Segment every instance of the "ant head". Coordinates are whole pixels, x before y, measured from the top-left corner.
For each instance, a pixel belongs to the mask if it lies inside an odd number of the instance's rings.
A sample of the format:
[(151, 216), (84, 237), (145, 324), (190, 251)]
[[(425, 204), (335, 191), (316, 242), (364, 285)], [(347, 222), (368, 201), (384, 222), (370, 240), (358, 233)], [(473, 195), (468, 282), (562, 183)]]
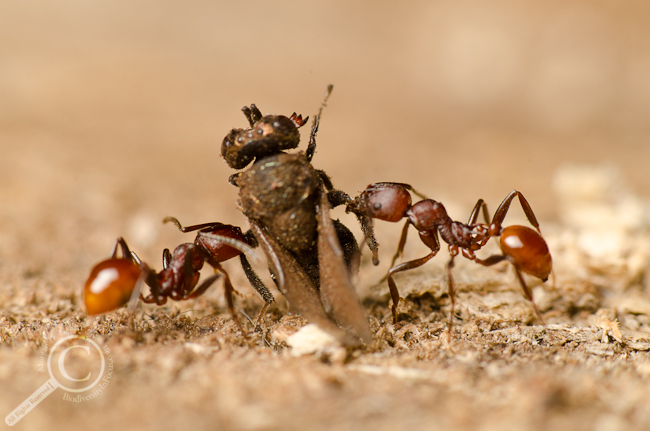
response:
[(221, 149), (222, 156), (230, 167), (234, 169), (242, 169), (252, 162), (255, 158), (260, 158), (275, 154), (283, 150), (292, 149), (298, 147), (300, 136), (298, 130), (307, 120), (294, 115), (290, 118), (280, 115), (269, 115), (262, 117), (255, 105), (244, 107), (243, 110), (249, 121), (251, 127), (247, 129), (234, 129), (224, 138)]

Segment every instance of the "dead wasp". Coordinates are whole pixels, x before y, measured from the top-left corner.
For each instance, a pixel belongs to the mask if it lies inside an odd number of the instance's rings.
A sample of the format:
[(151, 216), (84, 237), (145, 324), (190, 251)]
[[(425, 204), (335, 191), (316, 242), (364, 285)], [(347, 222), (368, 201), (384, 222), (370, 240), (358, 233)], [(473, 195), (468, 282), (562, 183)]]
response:
[(306, 152), (286, 153), (285, 150), (297, 148), (300, 138), (298, 128), (307, 122), (300, 116), (263, 115), (255, 105), (242, 108), (251, 128), (234, 129), (224, 138), (221, 149), (222, 156), (231, 168), (239, 170), (253, 163), (249, 169), (231, 176), (229, 182), (239, 188), (239, 206), (251, 225), (251, 230), (267, 257), (275, 281), (292, 308), (314, 323), (334, 335), (345, 344), (357, 344), (359, 338), (368, 343), (372, 337), (365, 315), (350, 279), (350, 272), (359, 267), (359, 247), (348, 227), (329, 217), (329, 195), (338, 193), (325, 173), (314, 168), (311, 163), (316, 147), (316, 137), (323, 108), (332, 89), (330, 84), (318, 113), (314, 119)]
[[(192, 298), (202, 294), (218, 276), (212, 276), (197, 287), (200, 269), (205, 261), (213, 266), (217, 274), (224, 275), (226, 282), (226, 299), (234, 319), (239, 323), (232, 304), (233, 287), (220, 263), (238, 255), (249, 281), (266, 302), (263, 312), (274, 298), (254, 272), (245, 256), (254, 254), (250, 249), (259, 245), (265, 253), (275, 282), (293, 309), (347, 345), (356, 345), (361, 340), (368, 344), (373, 338), (363, 309), (349, 277), (359, 267), (359, 247), (352, 233), (343, 224), (329, 217), (331, 196), (343, 193), (334, 189), (330, 178), (321, 170), (315, 169), (311, 163), (316, 147), (316, 137), (322, 112), (333, 86), (328, 86), (325, 98), (313, 122), (306, 152), (288, 153), (284, 151), (297, 148), (300, 140), (299, 128), (308, 121), (300, 116), (263, 115), (254, 104), (242, 109), (249, 123), (249, 128), (231, 130), (222, 142), (221, 153), (229, 167), (240, 171), (252, 163), (248, 169), (231, 176), (229, 182), (239, 188), (239, 206), (251, 225), (251, 230), (244, 234), (236, 227), (219, 223), (208, 223), (183, 228), (176, 219), (166, 218), (184, 232), (199, 230), (194, 244), (182, 244), (171, 254), (167, 249), (163, 254), (163, 271), (155, 273), (130, 250), (123, 239), (117, 239), (112, 258), (97, 265), (86, 283), (85, 300), (88, 313), (93, 314), (109, 311), (127, 303), (134, 296), (148, 302), (164, 303), (168, 297), (175, 300)], [(151, 287), (151, 293), (146, 297), (139, 294), (139, 286), (143, 281)], [(116, 258), (118, 244), (122, 249), (122, 258)]]

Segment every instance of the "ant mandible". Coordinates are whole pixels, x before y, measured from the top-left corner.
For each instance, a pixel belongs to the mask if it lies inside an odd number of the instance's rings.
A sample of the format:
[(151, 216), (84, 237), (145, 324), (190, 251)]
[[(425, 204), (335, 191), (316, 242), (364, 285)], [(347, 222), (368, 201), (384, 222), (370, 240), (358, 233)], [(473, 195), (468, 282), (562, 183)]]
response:
[[(157, 274), (133, 252), (129, 248), (125, 240), (121, 237), (117, 239), (110, 259), (101, 262), (94, 267), (85, 285), (84, 298), (86, 309), (89, 315), (96, 315), (114, 310), (132, 301), (128, 308), (131, 315), (134, 311), (138, 298), (147, 303), (165, 304), (168, 298), (177, 301), (195, 298), (203, 294), (220, 276), (224, 277), (225, 297), (230, 313), (238, 326), (244, 332), (235, 310), (233, 296), (236, 292), (227, 273), (220, 263), (240, 255), (241, 264), (251, 284), (264, 300), (265, 304), (258, 316), (256, 327), (260, 318), (274, 300), (273, 296), (253, 271), (245, 255), (256, 257), (256, 253), (252, 251), (253, 237), (242, 233), (239, 227), (218, 223), (208, 223), (184, 227), (176, 218), (168, 217), (162, 221), (174, 223), (182, 232), (198, 231), (195, 242), (178, 245), (172, 254), (167, 248), (163, 252), (163, 270)], [(215, 274), (207, 278), (197, 287), (200, 276), (200, 271), (206, 261), (214, 268)], [(150, 286), (150, 293), (145, 296), (139, 293), (143, 282)], [(122, 258), (117, 258), (118, 246), (122, 252)]]
[[(372, 219), (394, 222), (406, 218), (397, 250), (387, 275), (387, 279), (393, 304), (391, 309), (394, 322), (397, 323), (397, 307), (400, 297), (393, 277), (396, 273), (416, 268), (424, 264), (434, 257), (440, 249), (438, 233), (448, 245), (450, 259), (447, 265), (448, 289), (451, 305), (447, 338), (451, 339), (455, 301), (455, 292), (452, 272), (455, 257), (460, 253), (468, 259), (485, 266), (491, 266), (506, 260), (512, 264), (525, 296), (531, 303), (538, 318), (544, 325), (544, 320), (521, 273), (527, 273), (546, 282), (552, 270), (552, 259), (547, 245), (541, 234), (538, 222), (531, 207), (521, 192), (514, 190), (507, 195), (498, 208), (490, 223), (487, 206), (482, 199), (478, 200), (466, 224), (451, 219), (441, 203), (431, 199), (423, 199), (412, 205), (409, 190), (419, 195), (409, 184), (384, 182), (369, 185), (360, 195), (353, 199), (343, 194), (333, 197), (332, 206), (346, 204), (346, 212), (352, 212), (360, 221), (367, 243), (373, 254), (373, 263), (377, 265), (378, 246), (372, 227)], [(421, 240), (432, 251), (424, 257), (395, 265), (396, 259), (402, 254), (406, 242), (408, 229), (411, 224), (417, 229)], [(511, 203), (517, 197), (528, 220), (535, 229), (518, 225), (501, 227)], [(502, 254), (489, 256), (485, 259), (478, 258), (475, 253), (494, 236), (499, 236)], [(476, 223), (480, 212), (482, 212), (486, 223)]]

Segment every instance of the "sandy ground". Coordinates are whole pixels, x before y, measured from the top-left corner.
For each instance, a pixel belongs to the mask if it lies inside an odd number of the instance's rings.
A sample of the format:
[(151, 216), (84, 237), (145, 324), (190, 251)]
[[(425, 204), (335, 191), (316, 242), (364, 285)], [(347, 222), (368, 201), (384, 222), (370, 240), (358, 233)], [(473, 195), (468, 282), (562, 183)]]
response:
[[(114, 369), (104, 393), (83, 403), (69, 402), (59, 388), (16, 425), (16, 429), (122, 428), (145, 429), (387, 429), (530, 430), (563, 429), (629, 430), (650, 428), (650, 314), (649, 255), (650, 66), (649, 7), (644, 3), (547, 2), (543, 5), (510, 1), (437, 3), (340, 2), (318, 5), (273, 2), (241, 6), (194, 2), (191, 6), (172, 2), (3, 2), (0, 6), (0, 406), (6, 415), (49, 379), (40, 362), (49, 344), (67, 334), (84, 334), (109, 351)], [(282, 299), (264, 319), (264, 332), (243, 337), (228, 315), (220, 283), (196, 301), (138, 308), (136, 333), (128, 329), (124, 310), (92, 320), (85, 315), (80, 291), (92, 265), (108, 256), (116, 237), (123, 235), (144, 260), (160, 270), (161, 250), (192, 239), (159, 222), (170, 214), (187, 224), (216, 221), (247, 227), (235, 206), (237, 190), (226, 182), (232, 172), (219, 156), (220, 142), (230, 129), (247, 125), (239, 108), (254, 102), (266, 113), (314, 115), (329, 83), (336, 85), (322, 119), (314, 165), (329, 172), (336, 186), (354, 195), (374, 181), (404, 181), (443, 203), (453, 218), (465, 221), (478, 197), (494, 208), (513, 187), (524, 192), (540, 220), (555, 261), (556, 287), (529, 281), (548, 325), (539, 325), (506, 264), (487, 269), (463, 260), (454, 271), (459, 291), (453, 343), (446, 343), (446, 250), (428, 264), (396, 279), (403, 298), (398, 325), (391, 324), (386, 284), (374, 285), (387, 269), (401, 226), (378, 223), (382, 265), (373, 268), (365, 253), (357, 285), (376, 337), (373, 345), (349, 352), (330, 346), (302, 355), (291, 337), (306, 321), (289, 314)], [(236, 300), (241, 311), (253, 317), (260, 308), (235, 261), (225, 265), (243, 296)], [(421, 256), (427, 251), (411, 237), (405, 258)], [(338, 210), (334, 212), (360, 237), (356, 221)], [(506, 223), (526, 223), (520, 209), (514, 208)]]

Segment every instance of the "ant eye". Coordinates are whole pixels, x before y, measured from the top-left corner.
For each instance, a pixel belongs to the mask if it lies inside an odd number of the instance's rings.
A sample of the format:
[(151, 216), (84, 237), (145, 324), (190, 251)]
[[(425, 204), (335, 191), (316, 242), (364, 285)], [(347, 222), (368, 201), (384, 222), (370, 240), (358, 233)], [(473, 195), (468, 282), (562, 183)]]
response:
[(382, 206), (381, 203), (375, 203), (373, 206), (374, 209), (377, 210), (381, 209)]

